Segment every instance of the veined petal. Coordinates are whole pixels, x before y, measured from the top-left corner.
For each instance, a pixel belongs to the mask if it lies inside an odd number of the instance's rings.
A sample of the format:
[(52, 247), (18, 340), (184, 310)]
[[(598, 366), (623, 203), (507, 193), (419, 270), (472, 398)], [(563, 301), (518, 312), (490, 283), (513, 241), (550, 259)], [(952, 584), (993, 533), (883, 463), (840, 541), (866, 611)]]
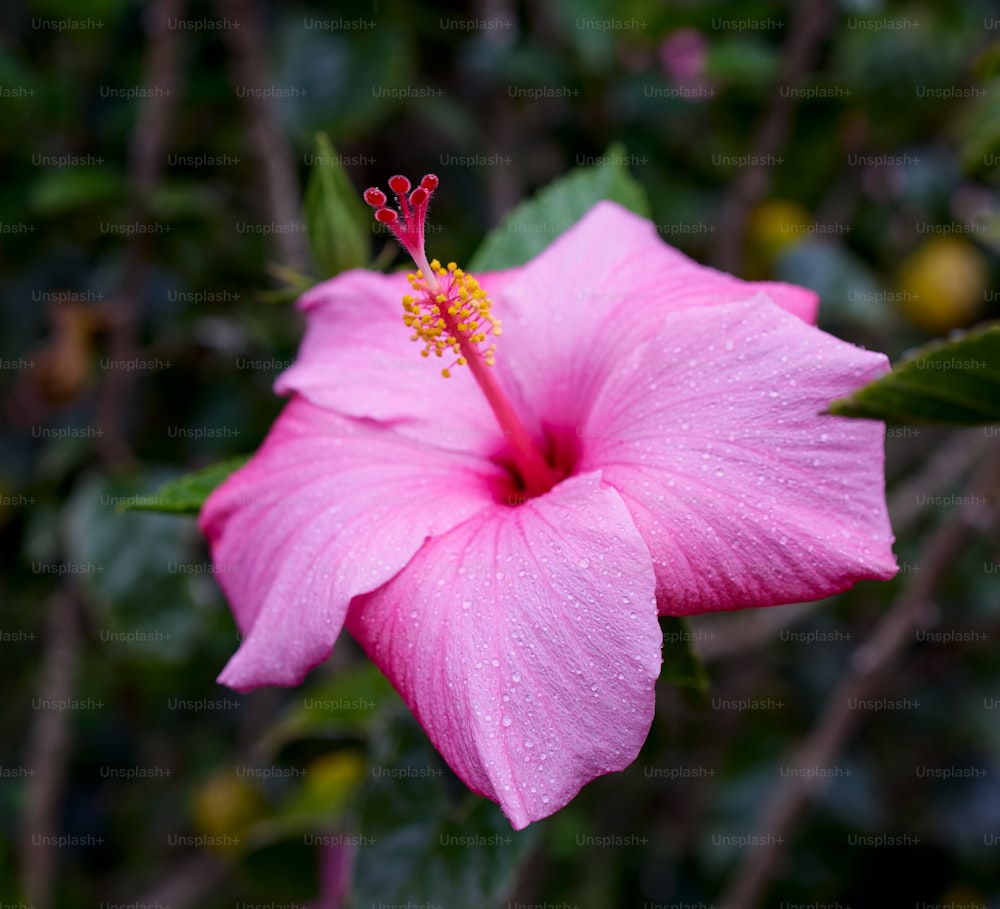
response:
[(864, 351), (803, 323), (762, 298), (744, 303), (669, 313), (659, 334), (633, 356), (602, 389), (580, 435), (580, 470), (597, 469), (621, 494), (653, 555), (660, 612), (675, 615), (809, 600), (840, 592), (862, 578), (890, 578), (897, 572), (884, 495), (884, 424), (822, 415), (830, 401), (885, 373), (889, 364), (882, 354)]
[(697, 263), (659, 239), (654, 224), (606, 200), (595, 205), (577, 224), (519, 271), (504, 287), (494, 289), (484, 281), (495, 303), (495, 311), (505, 324), (496, 359), (502, 382), (518, 400), (522, 410), (535, 414), (539, 420), (565, 427), (577, 426), (610, 374), (640, 345), (658, 332), (666, 313), (746, 300), (758, 293), (807, 322), (814, 323), (819, 300), (812, 290), (776, 282), (747, 282)]
[[(453, 358), (421, 357), (421, 347), (410, 340), (411, 330), (402, 323), (402, 297), (413, 292), (403, 273), (385, 275), (354, 269), (312, 288), (298, 302), (307, 317), (307, 330), (296, 362), (278, 378), (274, 389), (279, 393), (297, 392), (318, 406), (346, 416), (376, 420), (402, 435), (439, 448), (491, 455), (502, 449), (506, 443), (468, 368), (455, 368), (447, 381), (441, 374), (442, 368), (450, 365)], [(491, 286), (503, 288), (511, 273), (490, 274)]]
[(241, 691), (266, 684), (295, 685), (309, 670), (329, 656), (352, 597), (378, 588), (398, 572), (429, 537), (446, 531), (493, 503), (488, 477), (495, 469), (487, 462), (421, 446), (375, 424), (346, 419), (296, 397), (285, 407), (258, 453), (209, 497), (198, 522), (210, 541), (216, 574), (245, 639), (218, 680)]
[(514, 508), (497, 506), (425, 544), (407, 567), (381, 589), (354, 602), (346, 625), (399, 691), (448, 763), (470, 788), (498, 802), (517, 830), (565, 805), (587, 781), (624, 767), (634, 760), (651, 725), (661, 646), (649, 553), (619, 497), (594, 473), (569, 479), (545, 495)]

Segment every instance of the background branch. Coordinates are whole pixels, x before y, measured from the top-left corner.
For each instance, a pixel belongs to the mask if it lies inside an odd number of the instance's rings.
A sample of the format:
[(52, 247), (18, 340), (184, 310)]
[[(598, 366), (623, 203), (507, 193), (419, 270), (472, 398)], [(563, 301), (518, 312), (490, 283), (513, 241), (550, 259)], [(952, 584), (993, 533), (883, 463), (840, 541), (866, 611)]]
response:
[(814, 60), (833, 13), (833, 0), (814, 0), (810, 3), (792, 4), (795, 13), (784, 49), (782, 62), (771, 96), (768, 108), (755, 136), (749, 154), (760, 163), (747, 167), (733, 184), (721, 208), (712, 258), (715, 267), (737, 274), (742, 274), (744, 238), (751, 207), (765, 197), (770, 189), (772, 164), (767, 163), (785, 147), (790, 134), (797, 99), (786, 91), (796, 85)]
[[(867, 641), (854, 652), (848, 673), (831, 695), (820, 718), (788, 765), (802, 769), (828, 767), (864, 717), (864, 713), (849, 706), (852, 701), (872, 699), (886, 680), (887, 671), (913, 640), (915, 631), (933, 611), (929, 601), (937, 585), (953, 565), (972, 530), (983, 531), (985, 505), (971, 504), (956, 510), (929, 538), (919, 570), (911, 575), (898, 601)], [(755, 832), (759, 843), (770, 844), (749, 847), (721, 902), (721, 909), (751, 909), (758, 906), (781, 867), (794, 828), (823, 782), (815, 774), (790, 774), (784, 777), (760, 816)], [(976, 496), (990, 500), (989, 494), (1000, 484), (1000, 459), (988, 457), (973, 486)]]
[[(184, 0), (157, 0), (145, 10), (144, 21), (148, 35), (143, 81), (145, 87), (152, 90), (139, 100), (138, 114), (131, 135), (130, 160), (130, 186), (132, 219), (139, 228), (131, 237), (126, 255), (124, 274), (118, 293), (106, 306), (105, 315), (109, 328), (108, 351), (111, 360), (131, 361), (136, 355), (139, 314), (147, 283), (151, 236), (140, 228), (152, 223), (151, 200), (165, 169), (166, 148), (172, 112), (178, 100), (180, 89), (178, 57), (181, 31), (168, 25), (183, 15)], [(124, 425), (129, 393), (137, 370), (117, 367), (106, 371), (98, 397), (96, 423), (104, 431), (97, 442), (104, 461), (113, 468), (125, 469), (135, 464)]]
[(38, 689), (41, 705), (32, 707), (39, 712), (30, 729), (25, 751), (25, 766), (31, 775), (27, 779), (24, 808), (20, 826), (22, 885), (24, 900), (37, 909), (50, 909), (53, 905), (58, 872), (58, 846), (52, 844), (61, 829), (60, 810), (72, 740), (69, 709), (54, 706), (74, 698), (74, 684), (79, 654), (80, 632), (78, 613), (73, 593), (64, 588), (49, 600), (44, 652)]
[[(266, 86), (265, 75), (270, 74), (259, 8), (252, 0), (216, 0), (222, 17), (238, 23), (238, 27), (223, 29), (223, 36), (228, 46), (234, 83), (243, 90), (244, 110), (247, 121), (251, 151), (259, 168), (267, 217), (275, 224), (284, 226), (300, 223), (300, 194), (291, 149), (285, 141), (271, 100), (262, 96)], [(290, 228), (273, 232), (276, 254), (282, 264), (300, 272), (308, 272), (309, 266), (304, 234)]]

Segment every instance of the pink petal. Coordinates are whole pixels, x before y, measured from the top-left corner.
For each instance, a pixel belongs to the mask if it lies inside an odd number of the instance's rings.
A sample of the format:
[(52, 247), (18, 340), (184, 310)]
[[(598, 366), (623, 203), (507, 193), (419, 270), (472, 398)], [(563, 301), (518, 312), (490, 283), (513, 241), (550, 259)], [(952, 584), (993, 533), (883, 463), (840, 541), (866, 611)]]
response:
[(581, 433), (579, 470), (601, 469), (605, 480), (620, 492), (653, 555), (661, 613), (676, 615), (809, 600), (840, 592), (861, 578), (891, 578), (896, 572), (884, 494), (883, 423), (821, 415), (831, 401), (886, 372), (886, 357), (854, 347), (803, 323), (762, 298), (745, 303), (669, 313), (659, 334), (624, 363), (600, 393)]
[(546, 495), (518, 507), (495, 506), (442, 536), (429, 541), (398, 576), (373, 594), (354, 601), (347, 626), (402, 695), (448, 763), (470, 788), (498, 802), (516, 830), (561, 808), (593, 777), (624, 768), (635, 759), (653, 719), (654, 682), (659, 673), (661, 636), (656, 617), (650, 557), (618, 495), (593, 474), (568, 479)]
[(493, 503), (490, 475), (499, 469), (464, 455), (427, 449), (374, 424), (347, 420), (295, 397), (281, 414), (258, 453), (209, 497), (198, 522), (210, 541), (216, 574), (245, 639), (219, 678), (221, 682), (240, 691), (266, 684), (295, 685), (313, 667), (329, 656), (353, 596), (376, 589), (398, 572), (429, 537), (444, 532)]
[(762, 291), (778, 305), (808, 322), (815, 322), (818, 299), (813, 291), (785, 284), (746, 282), (692, 261), (659, 238), (654, 224), (608, 201), (598, 203), (584, 218), (527, 265), (493, 296), (496, 314), (503, 320), (503, 335), (499, 340), (497, 362), (501, 380), (523, 411), (565, 427), (577, 426), (608, 377), (616, 371), (622, 359), (659, 330), (666, 314), (680, 310), (743, 301)]
[[(401, 297), (412, 292), (404, 273), (385, 275), (355, 269), (314, 287), (298, 303), (308, 316), (307, 330), (296, 362), (278, 378), (275, 388), (278, 393), (298, 392), (316, 405), (347, 416), (373, 419), (392, 427), (394, 431), (433, 446), (490, 455), (505, 447), (502, 433), (467, 368), (454, 368), (451, 379), (443, 379), (441, 369), (452, 364), (452, 358), (421, 357), (422, 344), (410, 341), (411, 330), (402, 323)], [(491, 285), (502, 289), (508, 277), (490, 274)]]

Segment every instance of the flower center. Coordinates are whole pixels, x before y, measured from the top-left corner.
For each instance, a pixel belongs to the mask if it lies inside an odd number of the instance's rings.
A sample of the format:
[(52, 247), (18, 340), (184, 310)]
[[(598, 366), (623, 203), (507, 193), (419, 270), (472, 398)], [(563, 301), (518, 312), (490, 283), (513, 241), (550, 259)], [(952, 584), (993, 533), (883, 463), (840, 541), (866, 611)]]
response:
[(410, 181), (403, 175), (392, 176), (388, 182), (398, 200), (399, 212), (387, 207), (387, 197), (379, 188), (368, 188), (364, 194), (365, 201), (375, 209), (375, 219), (388, 227), (411, 256), (418, 270), (407, 277), (414, 292), (402, 298), (404, 324), (412, 330), (411, 340), (423, 342), (422, 356), (443, 358), (447, 352), (455, 359), (441, 370), (443, 378), (450, 378), (453, 366), (468, 366), (491, 408), (509, 444), (519, 479), (529, 496), (539, 495), (551, 489), (562, 477), (540, 453), (490, 369), (495, 364), (496, 344), (484, 346), (488, 337), (501, 335), (501, 322), (491, 314), (492, 303), (478, 281), (450, 262), (445, 269), (436, 259), (428, 263), (424, 247), (424, 229), (428, 203), (439, 182), (435, 175), (427, 174), (412, 192)]

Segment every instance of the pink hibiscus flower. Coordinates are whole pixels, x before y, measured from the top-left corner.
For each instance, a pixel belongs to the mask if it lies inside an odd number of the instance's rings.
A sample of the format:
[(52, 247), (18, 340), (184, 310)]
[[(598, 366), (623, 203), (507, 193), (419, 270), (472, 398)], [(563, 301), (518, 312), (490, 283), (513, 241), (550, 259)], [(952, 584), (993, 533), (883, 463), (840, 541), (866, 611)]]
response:
[[(658, 617), (810, 600), (840, 592), (860, 579), (892, 577), (896, 570), (884, 497), (882, 424), (821, 415), (829, 403), (887, 371), (886, 357), (849, 345), (813, 327), (817, 298), (809, 290), (777, 283), (749, 283), (698, 265), (659, 240), (652, 223), (604, 201), (527, 265), (474, 278), (424, 257), (423, 219), (437, 179), (429, 176), (411, 193), (406, 178), (394, 177), (402, 218), (372, 189), (365, 196), (414, 257), (421, 271), (409, 277), (352, 270), (313, 288), (299, 302), (309, 322), (299, 358), (277, 381), (277, 390), (292, 397), (257, 454), (208, 498), (200, 520), (244, 640), (219, 678), (234, 689), (296, 684), (327, 656), (345, 626), (392, 682), (452, 769), (473, 790), (495, 800), (517, 830), (563, 806), (590, 780), (633, 762), (651, 726), (662, 649)], [(428, 358), (420, 358), (399, 322), (402, 295), (404, 319)]]

